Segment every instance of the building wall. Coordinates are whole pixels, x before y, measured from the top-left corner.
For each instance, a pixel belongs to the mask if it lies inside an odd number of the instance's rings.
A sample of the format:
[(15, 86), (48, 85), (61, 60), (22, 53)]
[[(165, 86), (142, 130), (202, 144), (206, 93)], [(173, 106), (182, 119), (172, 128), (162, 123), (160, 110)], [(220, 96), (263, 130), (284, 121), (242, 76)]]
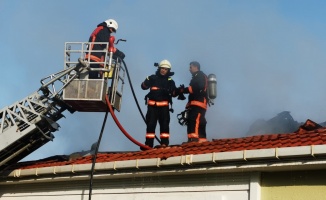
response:
[[(153, 172), (153, 176), (139, 177), (135, 177), (120, 179), (105, 178), (94, 180), (92, 196), (93, 200), (108, 199), (114, 199), (125, 200), (134, 199), (138, 200), (142, 199), (161, 200), (165, 199), (174, 200), (186, 199), (189, 200), (206, 199), (227, 200), (249, 200), (249, 190), (250, 174), (242, 173), (234, 173), (212, 174), (207, 173), (192, 175), (157, 176)], [(50, 200), (54, 199), (67, 200), (75, 200), (88, 199), (89, 191), (89, 183), (88, 179), (83, 181), (76, 181), (33, 183), (6, 185), (0, 185), (0, 196), (1, 200), (13, 199), (17, 200), (21, 199), (28, 200)]]
[(326, 170), (316, 170), (314, 171), (297, 171), (277, 172), (261, 173), (261, 200), (317, 200), (326, 199)]

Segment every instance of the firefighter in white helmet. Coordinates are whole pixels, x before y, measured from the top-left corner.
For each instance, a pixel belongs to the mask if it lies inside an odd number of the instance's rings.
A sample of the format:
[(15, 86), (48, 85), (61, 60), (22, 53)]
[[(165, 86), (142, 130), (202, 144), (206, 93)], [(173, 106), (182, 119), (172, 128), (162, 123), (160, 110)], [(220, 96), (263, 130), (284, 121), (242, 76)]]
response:
[(173, 108), (169, 109), (169, 104), (173, 105), (172, 104), (172, 97), (176, 97), (176, 88), (175, 83), (170, 76), (174, 76), (174, 72), (171, 72), (171, 63), (167, 60), (162, 60), (159, 64), (154, 62), (154, 66), (158, 67), (156, 73), (148, 77), (142, 82), (141, 87), (144, 90), (150, 89), (150, 91), (145, 97), (145, 102), (148, 108), (146, 116), (146, 122), (147, 126), (146, 131), (146, 139), (145, 144), (152, 148), (154, 145), (155, 131), (158, 120), (160, 127), (160, 131), (161, 147), (169, 146), (169, 131), (170, 115), (169, 111), (173, 112)]
[[(118, 29), (118, 23), (113, 19), (108, 19), (98, 25), (97, 26), (97, 27), (92, 33), (89, 39), (89, 42), (109, 42), (109, 39), (112, 33), (116, 33)], [(101, 52), (92, 52), (93, 49), (94, 50), (102, 50), (108, 47), (105, 46), (107, 45), (97, 44), (92, 44), (88, 46), (88, 51), (89, 49), (92, 53), (86, 55), (86, 59), (90, 59), (91, 62), (103, 62), (105, 54)], [(92, 79), (96, 79), (101, 78), (101, 74), (95, 71), (90, 71), (89, 74), (89, 78)], [(115, 48), (114, 55), (119, 57), (123, 60), (125, 56), (124, 53)], [(99, 64), (93, 64), (89, 67), (93, 68), (97, 68), (104, 67)]]

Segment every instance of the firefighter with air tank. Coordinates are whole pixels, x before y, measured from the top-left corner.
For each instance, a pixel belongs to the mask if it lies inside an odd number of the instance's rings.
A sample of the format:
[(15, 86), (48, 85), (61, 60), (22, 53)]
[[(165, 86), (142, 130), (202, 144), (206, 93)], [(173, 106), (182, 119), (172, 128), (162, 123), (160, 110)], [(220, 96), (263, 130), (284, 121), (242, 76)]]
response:
[(207, 77), (205, 73), (201, 69), (200, 63), (196, 61), (192, 61), (189, 66), (189, 70), (192, 75), (192, 78), (188, 87), (184, 87), (182, 84), (177, 90), (179, 94), (189, 94), (188, 98), (188, 102), (186, 105), (186, 110), (178, 115), (179, 123), (182, 125), (187, 125), (187, 130), (188, 142), (203, 142), (207, 141), (206, 132), (206, 126), (207, 122), (205, 117), (207, 106), (213, 104), (213, 99), (217, 98), (216, 97), (216, 76), (213, 74), (211, 74)]
[(171, 63), (167, 60), (163, 60), (158, 64), (153, 64), (158, 67), (158, 68), (155, 74), (147, 77), (141, 84), (141, 88), (144, 90), (150, 89), (150, 92), (145, 96), (145, 100), (148, 107), (146, 118), (146, 122), (147, 126), (146, 131), (146, 139), (145, 146), (154, 147), (155, 130), (157, 122), (158, 121), (160, 125), (160, 134), (161, 144), (157, 147), (165, 147), (169, 145), (169, 136), (170, 138), (169, 130), (170, 116), (169, 111), (173, 111), (173, 109), (169, 109), (169, 102), (172, 106), (172, 97), (178, 96), (178, 100), (185, 100), (184, 94), (189, 94), (186, 110), (177, 116), (181, 125), (187, 125), (188, 142), (203, 142), (207, 141), (206, 134), (206, 121), (205, 117), (207, 106), (213, 104), (213, 101), (216, 97), (216, 76), (211, 73), (208, 77), (201, 71), (199, 62), (195, 61), (190, 63), (189, 70), (192, 75), (192, 78), (188, 87), (184, 87), (184, 85), (180, 85), (180, 87), (176, 88), (175, 83), (170, 76), (175, 75), (171, 70)]

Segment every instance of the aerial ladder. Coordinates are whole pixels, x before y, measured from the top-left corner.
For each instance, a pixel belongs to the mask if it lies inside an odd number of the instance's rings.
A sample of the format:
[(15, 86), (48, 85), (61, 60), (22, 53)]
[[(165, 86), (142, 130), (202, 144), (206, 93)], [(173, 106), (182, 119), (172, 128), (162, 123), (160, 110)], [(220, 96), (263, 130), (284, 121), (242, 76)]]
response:
[[(53, 133), (58, 130), (60, 126), (57, 122), (64, 117), (63, 112), (67, 110), (72, 114), (76, 111), (85, 112), (107, 112), (108, 108), (106, 96), (108, 96), (111, 105), (113, 109), (120, 111), (122, 98), (123, 87), (126, 70), (122, 60), (118, 57), (114, 57), (113, 53), (110, 49), (114, 44), (114, 39), (110, 38), (110, 42), (106, 43), (93, 42), (97, 44), (107, 45), (105, 50), (88, 50), (88, 46), (93, 43), (87, 42), (66, 42), (64, 53), (64, 69), (58, 72), (41, 79), (41, 86), (37, 91), (17, 102), (0, 110), (0, 172), (10, 165), (16, 163), (48, 142), (54, 139)], [(101, 52), (105, 55), (103, 61), (99, 62), (94, 62), (85, 56), (85, 55), (95, 52)], [(97, 71), (102, 75), (102, 79), (88, 79), (89, 71)], [(103, 68), (92, 68), (92, 64), (100, 64)], [(115, 45), (121, 40), (119, 39)]]

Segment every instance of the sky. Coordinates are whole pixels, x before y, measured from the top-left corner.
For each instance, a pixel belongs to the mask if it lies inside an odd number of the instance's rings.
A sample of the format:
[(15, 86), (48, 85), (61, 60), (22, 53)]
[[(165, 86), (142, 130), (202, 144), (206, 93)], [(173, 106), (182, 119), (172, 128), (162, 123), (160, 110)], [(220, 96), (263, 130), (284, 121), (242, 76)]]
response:
[[(310, 119), (318, 123), (326, 121), (326, 67), (326, 31), (325, 20), (326, 1), (320, 0), (262, 0), (200, 0), (166, 0), (162, 1), (142, 0), (96, 0), (91, 3), (85, 0), (28, 0), (24, 1), (14, 0), (0, 0), (0, 54), (2, 77), (0, 81), (0, 109), (15, 103), (38, 90), (41, 79), (64, 69), (64, 42), (85, 42), (98, 24), (110, 18), (116, 19), (120, 27), (115, 35), (116, 39), (127, 39), (126, 43), (120, 42), (116, 47), (125, 53), (125, 59), (142, 112), (146, 114), (147, 109), (143, 100), (148, 91), (141, 90), (140, 85), (145, 78), (156, 72), (155, 63), (167, 58), (172, 64), (173, 78), (177, 86), (181, 84), (189, 85), (191, 77), (188, 69), (190, 62), (196, 60), (201, 64), (202, 71), (207, 74), (215, 74), (217, 78), (217, 97), (214, 105), (208, 108), (206, 115), (208, 140), (223, 138), (245, 137), (250, 125), (258, 119), (268, 120), (283, 111), (290, 111), (295, 121), (302, 122)], [(89, 150), (99, 136), (105, 113), (91, 113), (77, 112), (72, 114), (66, 111), (64, 118), (58, 121), (61, 127), (54, 135), (55, 139), (40, 148), (28, 156), (23, 160), (34, 160), (56, 155), (68, 155), (75, 152)], [(142, 144), (145, 140), (146, 126), (133, 99), (129, 82), (125, 83), (121, 111), (116, 113), (118, 119), (129, 134)], [(109, 115), (99, 150), (104, 152), (138, 151), (139, 147), (132, 143), (123, 135)], [(186, 127), (179, 125), (176, 115), (184, 110), (186, 102), (174, 99), (170, 128), (170, 145), (177, 145), (187, 140)]]

